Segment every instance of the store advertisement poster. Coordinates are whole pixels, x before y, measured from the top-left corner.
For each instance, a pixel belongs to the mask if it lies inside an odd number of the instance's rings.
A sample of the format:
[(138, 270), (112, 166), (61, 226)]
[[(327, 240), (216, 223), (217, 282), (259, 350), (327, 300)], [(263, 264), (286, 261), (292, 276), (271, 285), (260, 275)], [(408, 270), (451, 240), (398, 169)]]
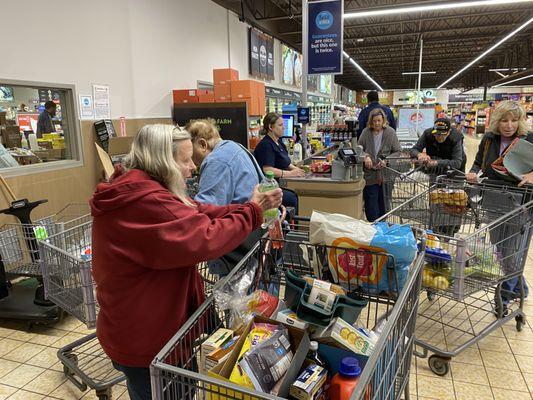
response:
[(283, 45), (282, 48), (282, 79), (283, 83), (289, 85), (298, 87), (302, 87), (303, 60), (302, 55), (287, 46)]
[(105, 119), (111, 119), (110, 107), (110, 103), (109, 86), (105, 85), (93, 84), (93, 95), (94, 113), (94, 117), (96, 120)]
[(19, 127), (21, 132), (23, 132), (28, 131), (37, 132), (37, 127), (39, 115), (38, 113), (18, 113), (17, 116), (17, 124)]
[(331, 95), (332, 91), (332, 86), (333, 82), (332, 75), (321, 75), (319, 79), (320, 84), (319, 85), (319, 92), (324, 94)]
[(342, 74), (343, 62), (343, 0), (323, 0), (325, 1), (310, 2), (308, 8), (308, 74)]
[(271, 37), (253, 28), (249, 28), (249, 59), (250, 75), (268, 80), (274, 80), (274, 39)]
[(409, 134), (414, 137), (418, 137), (418, 133), (422, 133), (426, 129), (433, 127), (435, 119), (435, 108), (419, 109), (419, 110), (412, 108), (400, 108), (399, 111), (398, 126), (398, 130), (408, 130)]
[(79, 95), (80, 118), (80, 119), (85, 120), (93, 120), (94, 116), (93, 99), (91, 95)]

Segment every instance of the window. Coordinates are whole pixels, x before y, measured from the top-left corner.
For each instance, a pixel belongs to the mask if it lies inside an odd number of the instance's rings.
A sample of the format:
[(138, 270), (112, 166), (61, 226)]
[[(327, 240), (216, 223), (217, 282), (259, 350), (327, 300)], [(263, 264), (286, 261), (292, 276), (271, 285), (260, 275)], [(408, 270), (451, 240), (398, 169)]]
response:
[(81, 165), (81, 139), (75, 99), (74, 86), (70, 85), (51, 84), (5, 80), (0, 80), (0, 133), (1, 137), (0, 154), (0, 172), (5, 176), (9, 176), (70, 167)]

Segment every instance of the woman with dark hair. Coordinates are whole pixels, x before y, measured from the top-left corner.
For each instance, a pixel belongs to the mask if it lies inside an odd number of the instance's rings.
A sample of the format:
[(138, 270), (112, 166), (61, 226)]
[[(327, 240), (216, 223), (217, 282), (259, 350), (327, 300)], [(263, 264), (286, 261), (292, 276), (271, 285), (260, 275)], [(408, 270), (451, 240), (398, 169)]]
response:
[[(283, 119), (279, 114), (273, 113), (268, 113), (263, 120), (263, 129), (264, 137), (255, 148), (254, 155), (258, 162), (264, 173), (271, 171), (277, 179), (288, 177), (304, 177), (306, 172), (292, 164), (287, 150), (284, 144), (280, 139), (283, 135)], [(297, 210), (297, 196), (291, 191), (284, 190), (283, 197), (283, 205), (287, 207), (293, 207)]]

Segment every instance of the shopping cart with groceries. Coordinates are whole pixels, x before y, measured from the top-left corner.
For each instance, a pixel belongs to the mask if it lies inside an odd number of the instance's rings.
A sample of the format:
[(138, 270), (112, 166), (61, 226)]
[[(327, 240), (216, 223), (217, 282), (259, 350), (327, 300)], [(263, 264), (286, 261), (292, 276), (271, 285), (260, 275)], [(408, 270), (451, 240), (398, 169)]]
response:
[[(96, 296), (96, 288), (92, 275), (92, 220), (50, 236), (39, 242), (41, 256), (40, 261), (45, 289), (46, 297), (54, 303), (86, 325), (89, 330), (95, 328), (99, 308)], [(125, 380), (125, 376), (114, 368), (111, 361), (101, 347), (95, 333), (92, 333), (58, 350), (58, 357), (62, 363), (65, 375), (83, 392), (88, 388), (95, 390), (97, 398), (104, 400), (111, 398), (112, 386)], [(206, 263), (201, 263), (198, 267), (204, 279), (204, 284), (207, 294), (211, 292), (216, 277), (210, 276)]]
[[(427, 243), (422, 285), (428, 295), (420, 302), (416, 326), (416, 345), (422, 349), (418, 356), (427, 357), (430, 351), (429, 365), (434, 374), (443, 375), (448, 373), (450, 360), (507, 322), (515, 319), (517, 331), (525, 325), (523, 276), (532, 231), (533, 187), (521, 187), (500, 181), (483, 180), (477, 183), (470, 183), (456, 174), (454, 178), (443, 176), (437, 178), (436, 184), (391, 211), (380, 220), (392, 223), (405, 223), (427, 232)], [(510, 279), (518, 279), (517, 290), (510, 295), (503, 288)], [(420, 215), (411, 214), (409, 210), (420, 210)]]
[[(371, 352), (363, 362), (364, 367), (358, 384), (353, 393), (352, 399), (409, 399), (409, 375), (414, 342), (414, 333), (424, 257), (424, 239), (420, 243), (420, 251), (414, 250), (415, 256), (401, 286), (395, 268), (395, 259), (392, 255), (367, 248), (340, 247), (311, 243), (309, 222), (297, 217), (290, 231), (282, 238), (265, 236), (227, 276), (216, 284), (211, 295), (157, 355), (151, 365), (152, 399), (283, 399), (290, 394), (289, 384), (298, 378), (303, 358), (308, 352), (303, 342), (309, 345), (309, 334), (316, 335), (346, 318), (345, 334), (340, 334), (349, 343), (360, 343), (356, 332), (380, 332)], [(242, 361), (247, 359), (242, 352), (257, 322), (271, 322), (273, 318), (287, 324), (278, 326), (282, 331), (288, 328), (293, 356), (290, 365), (274, 386), (274, 380), (269, 378), (251, 386), (238, 384)], [(387, 276), (389, 284), (386, 289), (377, 292), (364, 289), (362, 273), (355, 268), (351, 270), (345, 280), (340, 279), (342, 272), (338, 262), (343, 259), (349, 262), (360, 260), (385, 260), (383, 274)], [(316, 283), (338, 282), (335, 306), (329, 311), (317, 306), (320, 299), (309, 292)], [(213, 337), (229, 328), (231, 333), (229, 337), (233, 351), (220, 360), (208, 351)], [(251, 305), (265, 304), (260, 313), (256, 307), (253, 316), (247, 314)], [(319, 355), (328, 348), (319, 337)], [(273, 309), (282, 310), (283, 301), (288, 308), (278, 313)], [(326, 365), (333, 365), (325, 355)], [(237, 374), (237, 380), (233, 380), (233, 373)], [(294, 315), (284, 312), (294, 310)]]

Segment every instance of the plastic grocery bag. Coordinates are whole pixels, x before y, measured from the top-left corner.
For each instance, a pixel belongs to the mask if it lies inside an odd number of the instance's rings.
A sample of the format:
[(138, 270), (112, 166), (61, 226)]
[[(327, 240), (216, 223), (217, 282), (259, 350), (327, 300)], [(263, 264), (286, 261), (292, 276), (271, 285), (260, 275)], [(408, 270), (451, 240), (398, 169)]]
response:
[(314, 211), (311, 218), (310, 229), (310, 243), (316, 245), (327, 245), (329, 267), (333, 280), (350, 291), (355, 287), (361, 287), (370, 293), (389, 292), (398, 292), (402, 289), (407, 277), (410, 265), (416, 256), (417, 246), (415, 238), (411, 229), (408, 225), (390, 225), (384, 222), (372, 224), (339, 214), (331, 214)]

